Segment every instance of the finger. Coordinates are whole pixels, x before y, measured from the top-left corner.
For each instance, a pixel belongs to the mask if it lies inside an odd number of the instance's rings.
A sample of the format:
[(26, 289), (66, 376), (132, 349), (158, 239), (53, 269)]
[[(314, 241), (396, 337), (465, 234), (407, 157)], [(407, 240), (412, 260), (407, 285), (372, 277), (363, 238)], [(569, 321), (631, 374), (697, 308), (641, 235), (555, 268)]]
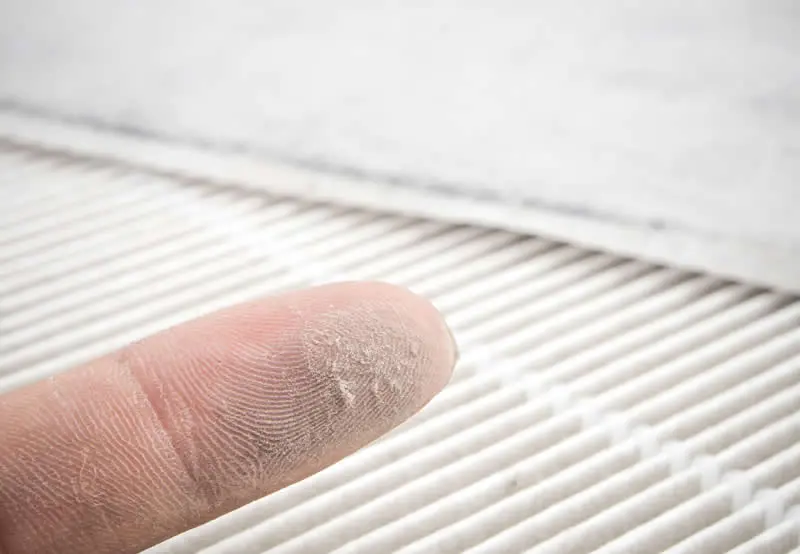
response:
[(314, 473), (380, 436), (422, 407), (448, 381), (456, 353), (442, 318), (427, 301), (395, 287), (378, 284), (341, 284), (308, 290), (237, 306), (162, 333), (94, 362), (0, 398), (0, 550), (10, 554), (26, 552), (135, 552)]

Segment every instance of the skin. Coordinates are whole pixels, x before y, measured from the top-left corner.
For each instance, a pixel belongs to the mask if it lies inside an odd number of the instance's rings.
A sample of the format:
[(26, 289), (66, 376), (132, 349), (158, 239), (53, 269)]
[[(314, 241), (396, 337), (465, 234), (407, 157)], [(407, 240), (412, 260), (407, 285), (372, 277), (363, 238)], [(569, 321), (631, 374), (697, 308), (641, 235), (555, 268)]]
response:
[(314, 288), (239, 305), (166, 331), (103, 358), (0, 397), (0, 553), (136, 552), (317, 472), (376, 439), (423, 407), (448, 381), (458, 353), (443, 319), (429, 302), (402, 289), (378, 283), (350, 283)]

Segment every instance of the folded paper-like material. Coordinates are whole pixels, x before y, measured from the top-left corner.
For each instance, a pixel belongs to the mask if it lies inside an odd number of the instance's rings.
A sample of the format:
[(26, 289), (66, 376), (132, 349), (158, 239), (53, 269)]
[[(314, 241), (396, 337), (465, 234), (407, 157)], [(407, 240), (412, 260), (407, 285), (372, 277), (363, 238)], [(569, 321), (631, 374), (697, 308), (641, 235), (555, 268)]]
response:
[[(10, 0), (0, 6), (0, 105), (5, 107), (0, 136), (143, 162), (151, 166), (307, 198), (538, 234), (608, 251), (794, 291), (800, 290), (800, 229), (796, 215), (800, 200), (800, 13), (792, 2), (748, 0), (683, 3), (660, 1), (622, 7), (614, 1), (532, 3), (504, 1), (479, 6), (453, 0), (417, 7), (400, 2), (322, 2), (309, 0), (279, 4), (248, 0), (226, 3), (146, 0), (121, 6), (95, 0)], [(9, 126), (7, 118), (26, 115), (97, 136), (87, 140), (48, 131), (33, 136), (31, 125)], [(115, 151), (103, 135), (110, 130), (121, 141)]]
[(800, 546), (800, 299), (709, 276), (693, 274), (521, 234), (294, 200), (236, 189), (221, 190), (215, 181), (154, 173), (134, 166), (0, 145), (0, 261), (0, 393), (111, 351), (152, 333), (235, 302), (326, 281), (376, 278), (402, 284), (430, 298), (446, 314), (462, 354), (451, 383), (420, 413), (386, 437), (315, 476), (153, 548), (151, 552), (176, 554), (378, 552), (563, 552), (661, 552), (674, 545), (677, 552), (793, 552)]
[[(457, 188), (417, 187), (350, 174), (343, 174), (263, 158), (256, 156), (132, 135), (10, 111), (0, 111), (0, 141), (121, 163), (187, 179), (203, 179), (218, 186), (230, 187), (409, 216), (423, 217), (444, 222), (477, 225), (568, 241), (576, 245), (690, 270), (705, 272), (787, 292), (800, 292), (800, 246), (791, 229), (785, 234), (772, 239), (699, 232), (691, 229), (665, 225), (645, 225), (535, 204), (519, 203), (496, 197), (472, 196)], [(794, 190), (785, 189), (784, 205), (793, 206)]]

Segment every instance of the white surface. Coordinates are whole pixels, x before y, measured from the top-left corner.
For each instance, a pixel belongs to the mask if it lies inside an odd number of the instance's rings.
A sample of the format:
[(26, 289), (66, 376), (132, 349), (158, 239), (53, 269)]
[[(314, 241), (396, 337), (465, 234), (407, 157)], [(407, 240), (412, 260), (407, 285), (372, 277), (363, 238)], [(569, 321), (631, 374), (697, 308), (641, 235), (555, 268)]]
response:
[(0, 111), (0, 136), (14, 144), (91, 157), (192, 179), (202, 179), (227, 187), (236, 187), (388, 212), (419, 216), (445, 222), (474, 224), (567, 240), (574, 244), (695, 270), (699, 270), (764, 286), (800, 293), (800, 255), (795, 245), (746, 241), (735, 237), (700, 237), (691, 231), (672, 228), (657, 231), (643, 226), (623, 226), (598, 219), (536, 207), (483, 199), (471, 199), (454, 191), (418, 189), (371, 179), (339, 175), (245, 155), (238, 155), (201, 147), (182, 145), (36, 117)]
[(446, 314), (463, 352), (452, 383), (420, 414), (383, 439), (317, 475), (152, 549), (152, 553), (361, 552), (589, 552), (656, 552), (672, 546), (674, 552), (720, 552), (738, 546), (741, 552), (791, 552), (800, 542), (800, 299), (701, 275), (691, 274), (511, 233), (386, 215), (213, 187), (210, 182), (158, 176), (141, 169), (0, 147), (0, 392), (62, 370), (165, 327), (254, 296), (332, 280), (362, 278), (389, 280), (431, 297)]
[[(792, 0), (715, 0), (708, 2), (555, 2), (446, 0), (419, 4), (393, 1), (193, 1), (109, 3), (98, 0), (6, 0), (0, 8), (0, 102), (14, 113), (35, 113), (195, 145), (219, 153), (239, 153), (375, 183), (392, 182), (397, 189), (460, 199), (458, 210), (440, 201), (437, 211), (468, 220), (472, 214), (461, 206), (505, 206), (495, 216), (476, 219), (686, 266), (796, 290), (800, 289), (800, 227), (795, 220), (800, 198), (800, 7)], [(372, 193), (387, 209), (398, 209), (392, 197)], [(320, 193), (297, 186), (297, 195)]]

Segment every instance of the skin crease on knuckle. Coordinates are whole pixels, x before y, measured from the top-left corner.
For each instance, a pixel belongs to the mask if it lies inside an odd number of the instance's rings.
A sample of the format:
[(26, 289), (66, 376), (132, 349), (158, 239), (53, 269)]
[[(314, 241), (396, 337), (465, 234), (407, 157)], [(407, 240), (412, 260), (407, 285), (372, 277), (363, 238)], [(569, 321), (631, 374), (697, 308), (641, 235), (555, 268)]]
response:
[(11, 417), (0, 429), (0, 480), (0, 552), (108, 552), (136, 551), (314, 473), (382, 435), (421, 408), (449, 379), (456, 353), (443, 320), (427, 301), (389, 285), (362, 283), (323, 287), (241, 305), (161, 333), (113, 355), (34, 386), (28, 393), (0, 397), (0, 417)]

